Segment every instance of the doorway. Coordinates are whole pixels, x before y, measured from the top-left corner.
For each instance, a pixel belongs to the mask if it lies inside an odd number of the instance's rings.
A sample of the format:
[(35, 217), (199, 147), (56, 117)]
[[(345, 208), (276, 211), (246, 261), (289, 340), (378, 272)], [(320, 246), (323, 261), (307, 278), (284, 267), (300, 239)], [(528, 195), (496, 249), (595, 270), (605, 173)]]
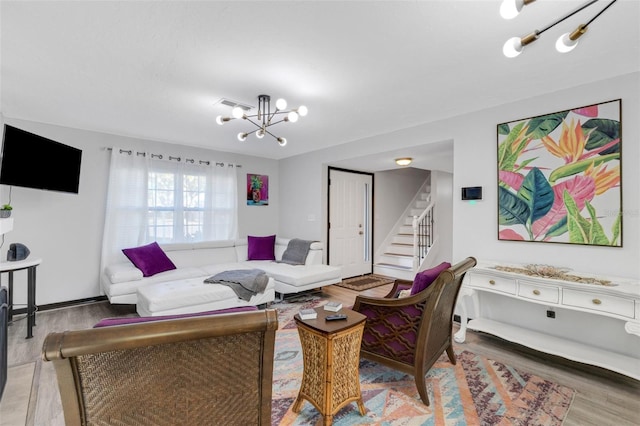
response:
[(372, 173), (361, 172), (329, 167), (328, 180), (328, 264), (341, 267), (343, 279), (372, 273), (373, 269), (372, 253), (373, 249), (373, 195), (374, 177)]

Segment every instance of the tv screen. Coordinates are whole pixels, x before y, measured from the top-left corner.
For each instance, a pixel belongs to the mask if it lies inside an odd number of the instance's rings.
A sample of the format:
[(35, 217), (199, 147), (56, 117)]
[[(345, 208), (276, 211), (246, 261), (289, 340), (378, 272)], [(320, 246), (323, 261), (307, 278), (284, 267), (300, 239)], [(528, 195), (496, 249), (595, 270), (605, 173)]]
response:
[(0, 169), (0, 184), (55, 191), (78, 193), (82, 151), (78, 149), (20, 129), (5, 124)]

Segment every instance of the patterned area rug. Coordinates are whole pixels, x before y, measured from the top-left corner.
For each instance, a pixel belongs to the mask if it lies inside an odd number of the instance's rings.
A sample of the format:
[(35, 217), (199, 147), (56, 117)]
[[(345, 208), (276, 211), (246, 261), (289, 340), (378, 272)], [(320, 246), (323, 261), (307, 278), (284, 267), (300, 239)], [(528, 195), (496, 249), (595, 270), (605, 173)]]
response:
[(345, 279), (341, 281), (342, 282), (334, 285), (346, 288), (357, 291), (361, 291), (380, 286), (394, 282), (394, 279), (389, 277), (373, 274), (363, 276)]
[[(438, 360), (427, 376), (430, 406), (423, 405), (418, 394), (413, 377), (370, 361), (362, 359), (360, 363), (360, 380), (366, 415), (361, 417), (355, 403), (347, 405), (334, 418), (333, 424), (337, 426), (370, 425), (505, 425), (561, 425), (567, 414), (574, 396), (574, 390), (461, 349), (461, 345), (456, 345), (457, 365), (450, 364), (446, 354)], [(326, 302), (316, 297), (306, 297), (295, 303), (281, 303), (273, 305), (279, 312), (280, 327), (278, 331), (275, 351), (272, 417), (272, 425), (322, 425), (321, 416), (309, 402), (305, 401), (299, 414), (293, 413), (291, 409), (300, 387), (303, 363), (299, 339), (293, 316), (300, 308), (318, 306)]]

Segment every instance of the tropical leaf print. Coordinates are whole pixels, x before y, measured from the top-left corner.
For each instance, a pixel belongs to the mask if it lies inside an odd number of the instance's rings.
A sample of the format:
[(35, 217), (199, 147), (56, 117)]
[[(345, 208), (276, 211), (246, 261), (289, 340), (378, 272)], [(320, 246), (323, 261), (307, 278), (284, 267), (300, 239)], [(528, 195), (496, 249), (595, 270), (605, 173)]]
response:
[(604, 119), (590, 119), (582, 125), (583, 129), (592, 132), (587, 143), (585, 148), (588, 150), (592, 150), (603, 146), (615, 140), (619, 141), (611, 147), (599, 153), (602, 155), (610, 154), (615, 152), (620, 153), (620, 147), (619, 140), (620, 136), (619, 132), (620, 126), (620, 122), (616, 120)]
[(581, 108), (573, 109), (572, 112), (587, 117), (597, 117), (599, 113), (598, 105), (594, 105), (590, 106)]
[(587, 201), (585, 205), (589, 214), (590, 220), (581, 216), (578, 208), (575, 202), (566, 190), (563, 195), (564, 201), (568, 212), (567, 219), (570, 242), (575, 243), (597, 245), (608, 245), (610, 244), (596, 216), (595, 210), (591, 204)]
[(527, 146), (531, 139), (526, 136), (528, 127), (522, 122), (512, 128), (504, 142), (498, 146), (498, 166), (499, 170), (503, 170), (512, 171), (517, 160), (521, 153)]
[(553, 184), (559, 179), (581, 173), (591, 166), (597, 166), (605, 162), (620, 159), (620, 153), (614, 153), (592, 159), (587, 159), (572, 163), (559, 167), (552, 172), (549, 177), (549, 182)]
[(557, 113), (543, 116), (529, 120), (529, 132), (527, 135), (533, 139), (540, 139), (545, 136), (546, 136), (558, 127), (568, 115), (569, 111), (565, 111)]
[(578, 209), (582, 210), (586, 201), (594, 198), (596, 185), (593, 178), (582, 176), (575, 176), (570, 179), (553, 186), (554, 198), (554, 203), (548, 213), (533, 224), (533, 234), (535, 238), (539, 238), (549, 231), (552, 227), (566, 216), (567, 212), (563, 198), (563, 194), (566, 190), (576, 202)]
[(528, 206), (526, 202), (520, 199), (517, 195), (512, 193), (506, 189), (499, 187), (499, 223), (502, 225), (512, 225), (517, 224), (526, 225), (528, 219), (530, 215)]
[(576, 244), (621, 246), (622, 234), (621, 193), (621, 144), (620, 99), (498, 125), (498, 239), (505, 240), (576, 243)]
[(524, 179), (523, 175), (519, 173), (508, 171), (499, 171), (499, 177), (500, 183), (505, 185), (508, 187), (513, 188), (516, 192), (520, 187)]
[(553, 189), (545, 177), (539, 169), (533, 168), (526, 176), (517, 194), (519, 198), (525, 201), (528, 207), (530, 216), (527, 221), (528, 224), (531, 224), (546, 214), (552, 207), (554, 199)]

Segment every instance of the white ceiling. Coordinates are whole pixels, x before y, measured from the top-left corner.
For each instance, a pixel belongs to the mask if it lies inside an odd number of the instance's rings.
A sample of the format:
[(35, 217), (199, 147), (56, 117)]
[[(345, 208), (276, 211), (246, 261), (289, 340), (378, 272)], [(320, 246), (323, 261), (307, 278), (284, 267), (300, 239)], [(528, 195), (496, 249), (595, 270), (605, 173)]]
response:
[[(498, 16), (500, 0), (376, 1), (4, 1), (0, 2), (1, 26), (0, 112), (7, 117), (134, 137), (280, 159), (347, 142), (640, 70), (640, 0), (620, 0), (594, 21), (574, 52), (562, 56), (553, 47), (556, 37), (593, 17), (609, 0), (602, 0), (547, 32), (515, 59), (504, 58), (501, 49), (506, 39), (542, 28), (585, 2), (570, 0), (539, 0), (525, 8), (519, 17), (507, 22)], [(290, 106), (307, 105), (310, 113), (296, 123), (282, 123), (270, 129), (290, 142), (283, 148), (268, 136), (261, 140), (250, 137), (242, 144), (235, 138), (238, 132), (253, 129), (248, 122), (234, 121), (218, 127), (215, 116), (230, 113), (230, 107), (215, 105), (222, 97), (254, 106), (260, 93), (286, 98)], [(451, 144), (440, 144), (449, 151), (442, 156), (450, 158)], [(382, 159), (379, 155), (370, 157), (371, 165)], [(431, 147), (425, 156), (436, 158)]]

